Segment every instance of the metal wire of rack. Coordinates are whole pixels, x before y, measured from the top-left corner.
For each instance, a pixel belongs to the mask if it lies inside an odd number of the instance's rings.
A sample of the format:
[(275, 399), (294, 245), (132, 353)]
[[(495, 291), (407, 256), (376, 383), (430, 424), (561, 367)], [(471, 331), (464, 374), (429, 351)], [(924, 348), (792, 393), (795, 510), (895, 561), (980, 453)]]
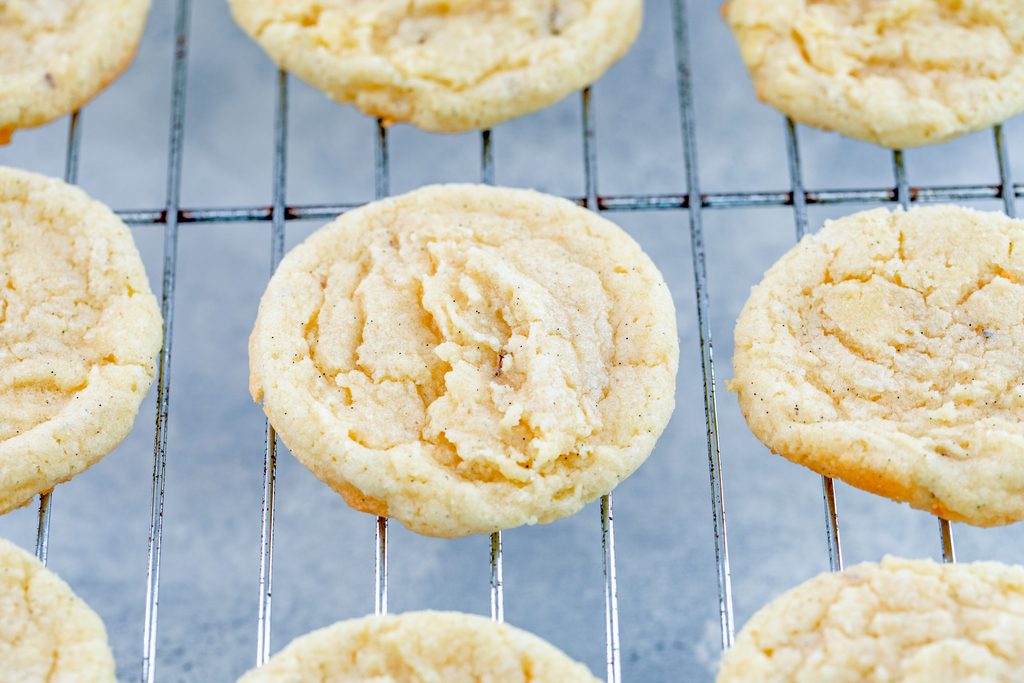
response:
[[(79, 163), (79, 154), (81, 135), (81, 115), (79, 111), (74, 111), (69, 118), (68, 136), (66, 145), (64, 179), (68, 184), (75, 184), (77, 180)], [(39, 499), (35, 555), (44, 566), (48, 563), (49, 528), (51, 518), (53, 493), (49, 492), (41, 495)]]
[[(717, 422), (716, 391), (708, 274), (704, 245), (703, 210), (754, 207), (792, 207), (797, 240), (808, 233), (807, 206), (891, 203), (985, 200), (1001, 200), (1006, 214), (1016, 216), (1016, 199), (1024, 196), (1024, 185), (1013, 182), (1005, 133), (998, 124), (993, 130), (999, 183), (993, 185), (911, 186), (900, 149), (893, 152), (894, 184), (883, 187), (850, 189), (806, 189), (802, 175), (797, 126), (786, 118), (784, 130), (791, 187), (782, 191), (700, 192), (688, 21), (685, 0), (672, 0), (672, 23), (686, 191), (672, 194), (602, 195), (598, 189), (594, 108), (589, 87), (581, 93), (584, 194), (570, 199), (599, 212), (686, 210), (688, 215), (704, 396), (708, 465), (717, 574), (722, 648), (731, 646), (735, 632), (721, 452)], [(217, 208), (183, 208), (180, 202), (191, 0), (175, 0), (171, 106), (165, 205), (158, 209), (117, 210), (123, 221), (136, 226), (161, 226), (165, 232), (161, 306), (164, 321), (163, 344), (158, 363), (156, 422), (153, 457), (152, 497), (141, 677), (143, 683), (156, 682), (157, 631), (166, 467), (178, 233), (180, 225), (243, 222), (271, 223), (270, 272), (275, 271), (284, 254), (285, 225), (289, 221), (332, 218), (360, 203), (288, 205), (286, 198), (288, 106), (288, 75), (277, 72), (271, 204), (264, 206)], [(256, 650), (256, 664), (264, 664), (270, 656), (275, 503), (278, 440), (270, 423), (266, 423)], [(612, 497), (609, 493), (600, 502), (604, 578), (607, 679), (611, 683), (621, 682), (615, 548)], [(823, 476), (822, 482), (827, 552), (831, 570), (843, 569), (838, 507), (833, 481)], [(376, 519), (374, 589), (376, 614), (387, 613), (388, 519)], [(502, 538), (500, 531), (488, 538), (491, 618), (501, 622), (504, 616)], [(378, 121), (375, 137), (375, 197), (389, 195), (388, 129)], [(66, 182), (76, 183), (82, 128), (79, 111), (70, 116), (64, 175)], [(36, 555), (46, 563), (53, 493), (39, 496)], [(481, 131), (481, 182), (494, 184), (495, 168), (491, 130)], [(950, 523), (940, 519), (940, 551), (945, 562), (956, 561)]]
[[(264, 492), (262, 509), (260, 587), (257, 634), (257, 666), (266, 663), (270, 655), (270, 641), (274, 528), (273, 524), (276, 487), (276, 456), (278, 442), (272, 426), (267, 421), (264, 469)], [(287, 151), (288, 75), (279, 70), (276, 102), (271, 247), (271, 275), (275, 271), (283, 256), (284, 240), (286, 160)], [(611, 495), (601, 499), (602, 542), (605, 583), (607, 669), (609, 683), (621, 681), (619, 654), (617, 593), (615, 567), (614, 535)], [(388, 519), (377, 516), (375, 532), (375, 559), (374, 576), (375, 614), (387, 614)], [(596, 206), (596, 158), (594, 126), (589, 87), (582, 92), (585, 183), (587, 190), (586, 205)], [(491, 618), (500, 622), (504, 620), (502, 537), (500, 530), (489, 536), (490, 588)], [(387, 127), (378, 119), (374, 138), (375, 160), (375, 198), (380, 199), (389, 195), (389, 153)], [(481, 183), (494, 184), (495, 172), (491, 130), (483, 130), (481, 134)]]

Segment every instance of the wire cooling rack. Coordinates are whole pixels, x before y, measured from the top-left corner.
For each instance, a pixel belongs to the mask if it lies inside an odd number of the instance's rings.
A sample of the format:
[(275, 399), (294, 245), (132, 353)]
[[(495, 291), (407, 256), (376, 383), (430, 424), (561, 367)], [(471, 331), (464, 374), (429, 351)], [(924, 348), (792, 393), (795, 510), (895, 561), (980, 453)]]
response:
[[(908, 180), (901, 150), (893, 151), (893, 184), (885, 187), (834, 190), (805, 188), (802, 175), (797, 127), (787, 118), (784, 128), (790, 180), (789, 191), (700, 192), (687, 12), (685, 0), (672, 0), (673, 31), (686, 192), (670, 194), (601, 195), (597, 185), (596, 130), (590, 88), (581, 92), (585, 195), (571, 199), (598, 212), (686, 210), (688, 214), (702, 375), (722, 647), (730, 647), (734, 636), (730, 566), (715, 389), (715, 376), (702, 211), (748, 207), (792, 207), (797, 240), (808, 232), (807, 206), (896, 202), (905, 207), (914, 202), (1001, 199), (1006, 214), (1016, 216), (1016, 198), (1024, 194), (1024, 186), (1013, 183), (1005, 137), (1000, 125), (992, 129), (999, 184), (914, 187)], [(270, 205), (229, 208), (185, 208), (180, 205), (190, 29), (191, 0), (176, 0), (171, 108), (165, 204), (162, 208), (117, 211), (128, 224), (161, 226), (165, 235), (161, 300), (164, 328), (156, 386), (156, 413), (146, 599), (140, 679), (145, 683), (157, 681), (156, 659), (165, 473), (168, 451), (168, 425), (179, 226), (192, 223), (271, 222), (270, 271), (274, 272), (283, 255), (286, 222), (307, 219), (331, 219), (359, 203), (289, 205), (285, 199), (289, 76), (278, 71), (275, 108), (273, 179)], [(270, 657), (276, 465), (278, 441), (272, 427), (266, 423), (256, 650), (255, 663), (262, 664)], [(621, 682), (612, 495), (604, 496), (600, 504), (603, 555), (607, 681)], [(822, 477), (826, 547), (832, 571), (843, 568), (838, 505), (832, 480)], [(374, 590), (376, 614), (388, 612), (388, 519), (376, 519)], [(489, 539), (491, 617), (503, 621), (502, 536), (498, 532)], [(378, 122), (375, 137), (375, 197), (389, 195), (388, 130)], [(81, 132), (78, 111), (70, 117), (64, 176), (69, 183), (76, 182)], [(51, 493), (39, 498), (36, 555), (47, 562)], [(494, 162), (490, 130), (480, 135), (480, 178), (483, 183), (494, 183)], [(943, 560), (955, 562), (954, 542), (948, 521), (938, 519)]]

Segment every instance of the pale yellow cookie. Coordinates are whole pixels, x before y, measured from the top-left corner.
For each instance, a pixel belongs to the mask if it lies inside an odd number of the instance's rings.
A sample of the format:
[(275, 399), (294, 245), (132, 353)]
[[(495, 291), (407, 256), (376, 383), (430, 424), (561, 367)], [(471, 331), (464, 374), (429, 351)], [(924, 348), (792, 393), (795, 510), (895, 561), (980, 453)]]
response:
[(1005, 524), (1024, 518), (1024, 223), (1000, 215), (952, 206), (934, 206), (905, 212), (876, 209), (827, 223), (817, 234), (805, 238), (770, 269), (750, 297), (736, 324), (733, 389), (751, 429), (771, 450), (823, 474), (950, 519), (983, 526)]
[(639, 32), (643, 1), (639, 0), (229, 0), (235, 19), (280, 66), (319, 88), (339, 103), (351, 103), (367, 114), (392, 122), (408, 122), (431, 132), (456, 132), (485, 127), (543, 108), (598, 79), (610, 65), (623, 56)]
[(57, 576), (48, 570), (34, 557), (4, 539), (0, 539), (0, 683), (116, 683), (114, 662), (102, 620)]
[(760, 99), (802, 123), (839, 132), (860, 139), (895, 148), (938, 143), (1000, 122), (1024, 109), (1024, 2), (1011, 0), (730, 0), (722, 9), (737, 38)]
[(439, 536), (460, 536), (562, 518), (608, 491), (635, 470), (649, 454), (672, 413), (678, 348), (672, 299), (658, 270), (632, 239), (614, 224), (568, 201), (530, 191), (467, 185), (431, 186), (348, 212), (288, 253), (264, 294), (250, 342), (251, 392), (297, 458), (360, 510), (396, 517), (416, 532)]
[(89, 467), (113, 449), (130, 430), (139, 405), (153, 380), (155, 360), (161, 341), (161, 318), (128, 227), (107, 208), (73, 186), (36, 174), (0, 167), (0, 514), (17, 507)]
[(478, 616), (452, 612), (423, 611), (386, 616), (373, 616), (340, 622), (302, 636), (288, 645), (265, 665), (242, 676), (237, 683), (306, 683), (314, 680), (353, 683), (522, 683), (600, 683), (587, 669), (544, 640), (525, 631)]
[(717, 683), (1006, 683), (1020, 681), (1024, 666), (1024, 568), (992, 562), (941, 565), (928, 560), (909, 560), (887, 557), (879, 564), (863, 563), (840, 573), (825, 573), (800, 585), (765, 605), (750, 619), (724, 657)]
[(0, 144), (6, 144), (15, 129), (38, 126), (54, 120), (79, 108), (116, 78), (130, 63), (138, 47), (147, 17), (150, 0), (2, 0), (0, 4)]

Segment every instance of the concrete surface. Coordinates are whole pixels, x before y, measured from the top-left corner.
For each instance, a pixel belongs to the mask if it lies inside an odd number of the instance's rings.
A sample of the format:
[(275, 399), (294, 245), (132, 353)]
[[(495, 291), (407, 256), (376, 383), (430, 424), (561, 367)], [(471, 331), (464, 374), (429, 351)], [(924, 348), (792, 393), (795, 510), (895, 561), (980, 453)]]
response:
[[(264, 436), (262, 412), (248, 399), (246, 341), (268, 273), (268, 224), (181, 226), (157, 664), (158, 681), (190, 683), (231, 681), (254, 663)], [(681, 352), (677, 412), (649, 462), (615, 494), (623, 679), (631, 682), (710, 681), (719, 653), (717, 602), (701, 381), (687, 215), (679, 210), (613, 215), (651, 253), (669, 282), (677, 304)], [(777, 593), (827, 568), (819, 477), (768, 454), (748, 431), (723, 381), (730, 376), (731, 327), (751, 285), (793, 243), (793, 214), (786, 208), (705, 211), (722, 448), (737, 623)], [(130, 437), (107, 459), (55, 492), (50, 563), (106, 620), (122, 680), (139, 679), (146, 580), (154, 406), (150, 395)], [(182, 204), (186, 207), (270, 204), (275, 69), (233, 24), (223, 0), (193, 2)], [(288, 455), (280, 457), (273, 627), (274, 650), (307, 630), (373, 610), (373, 519), (352, 510)], [(649, 0), (644, 32), (634, 50), (595, 87), (600, 191), (605, 194), (681, 192), (685, 186), (669, 0)], [(80, 184), (117, 209), (159, 207), (164, 202), (174, 3), (155, 3), (140, 55), (129, 71), (84, 111)], [(603, 594), (599, 509), (593, 504), (575, 517), (547, 526), (512, 530), (504, 535), (507, 620), (547, 638), (604, 676)], [(714, 2), (690, 1), (702, 189), (786, 189), (788, 182), (782, 117), (758, 103)], [(288, 202), (365, 201), (373, 196), (373, 122), (292, 79)], [(488, 539), (435, 541), (392, 527), (391, 609), (443, 608), (488, 613)], [(583, 193), (579, 98), (575, 96), (545, 111), (499, 126), (494, 132), (498, 182), (576, 196)], [(932, 517), (838, 485), (843, 547), (849, 564), (888, 554), (938, 557), (938, 531)], [(409, 190), (427, 182), (478, 179), (479, 136), (436, 136), (397, 126), (392, 135), (392, 191)], [(891, 158), (877, 147), (801, 128), (806, 184), (813, 189), (891, 184)], [(997, 168), (990, 130), (939, 147), (907, 153), (908, 171), (913, 184), (996, 182)], [(64, 121), (20, 134), (0, 154), (0, 163), (60, 175), (67, 125)], [(981, 530), (954, 527), (960, 558), (1024, 562), (1020, 528)], [(142, 225), (134, 232), (157, 292), (162, 260), (162, 228)], [(0, 534), (31, 548), (35, 530), (35, 506), (0, 518)], [(1018, 178), (1024, 177), (1024, 127), (1018, 119), (1007, 127)], [(856, 207), (811, 209), (812, 224)], [(289, 224), (289, 246), (319, 225)]]

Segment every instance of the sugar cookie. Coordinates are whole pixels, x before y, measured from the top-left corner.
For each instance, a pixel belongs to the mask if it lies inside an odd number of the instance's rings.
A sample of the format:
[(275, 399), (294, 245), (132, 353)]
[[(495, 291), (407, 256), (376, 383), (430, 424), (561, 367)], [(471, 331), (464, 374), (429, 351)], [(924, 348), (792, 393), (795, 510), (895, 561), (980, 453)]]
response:
[(140, 404), (152, 382), (161, 341), (161, 317), (129, 229), (110, 210), (75, 187), (47, 177), (0, 167), (0, 514), (17, 507), (89, 467), (112, 450), (129, 433)]
[(131, 62), (140, 42), (149, 9), (149, 0), (7, 0), (0, 3), (0, 144), (6, 144), (15, 129), (42, 125), (70, 113), (83, 105), (123, 72)]
[(937, 143), (996, 124), (1024, 110), (1024, 4), (1016, 0), (842, 0), (732, 0), (724, 6), (724, 14), (736, 35), (759, 97), (800, 122), (894, 148)]
[(352, 103), (363, 112), (389, 122), (409, 122), (431, 132), (456, 132), (485, 127), (540, 109), (593, 82), (626, 52), (640, 31), (642, 0), (297, 0), (229, 0), (236, 21), (282, 67), (314, 85), (340, 103)]
[(266, 289), (250, 341), (251, 392), (295, 456), (360, 510), (398, 518), (416, 532), (439, 536), (458, 536), (553, 520), (575, 512), (631, 474), (651, 452), (672, 411), (678, 348), (672, 299), (658, 270), (632, 239), (616, 225), (568, 201), (529, 191), (466, 185), (431, 186), (346, 213), (288, 254)]
[(888, 557), (879, 564), (865, 563), (838, 573), (823, 574), (792, 589), (758, 611), (741, 630), (734, 647), (725, 653), (717, 683), (795, 683), (799, 681), (839, 683), (1012, 683), (1024, 669), (1024, 568), (991, 562), (940, 565), (928, 560), (907, 560)]
[(116, 683), (114, 662), (102, 621), (62, 580), (43, 566), (36, 558), (7, 541), (0, 538), (0, 664), (0, 683)]
[(819, 233), (807, 237), (772, 267), (752, 293), (736, 324), (733, 389), (738, 392), (740, 405), (751, 429), (771, 450), (816, 471), (949, 519), (988, 527), (1024, 519), (1024, 223), (1001, 215), (951, 206), (932, 206), (905, 211), (872, 210), (829, 222)]
[(387, 681), (391, 683), (425, 683), (431, 681), (450, 683), (477, 683), (481, 681), (508, 683), (599, 683), (582, 664), (577, 663), (549, 643), (525, 631), (478, 616), (458, 613), (425, 611), (386, 616), (373, 616), (341, 622), (305, 635), (293, 641), (265, 665), (242, 676), (237, 683), (304, 683), (311, 680), (350, 681)]

